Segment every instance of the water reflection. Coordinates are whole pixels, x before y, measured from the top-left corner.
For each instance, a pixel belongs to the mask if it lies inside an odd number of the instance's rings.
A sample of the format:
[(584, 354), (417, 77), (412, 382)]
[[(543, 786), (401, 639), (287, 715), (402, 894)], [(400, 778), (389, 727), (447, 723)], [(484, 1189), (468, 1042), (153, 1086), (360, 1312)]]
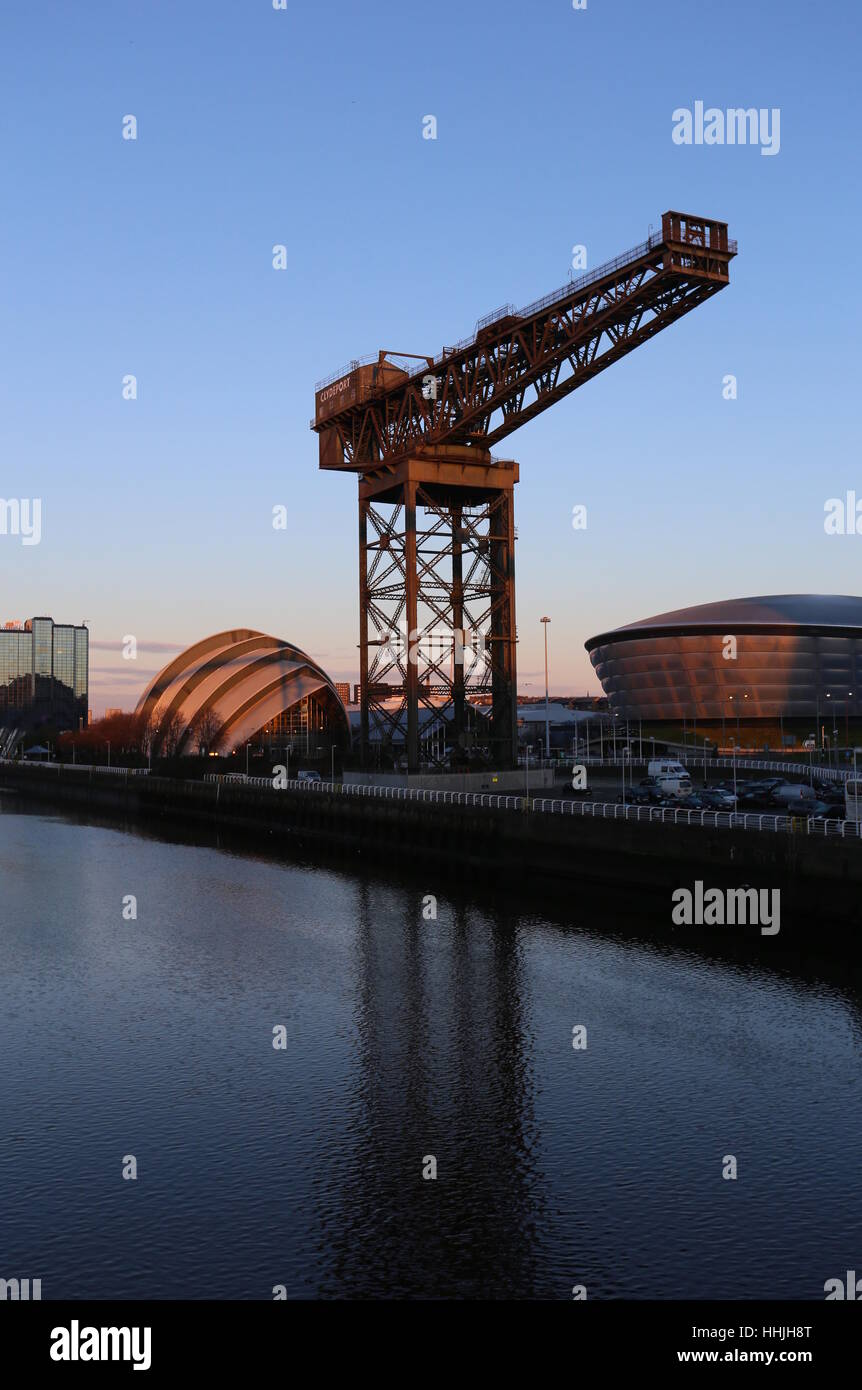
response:
[[(44, 1278), (48, 1297), (269, 1297), (276, 1282), (303, 1297), (565, 1297), (582, 1281), (592, 1297), (821, 1297), (824, 1280), (841, 1275), (859, 1242), (860, 1002), (855, 955), (823, 929), (790, 942), (670, 930), (663, 906), (619, 886), (555, 895), (546, 883), (496, 889), (426, 870), (390, 872), (298, 855), (210, 847), (198, 835), (120, 831), (110, 824), (32, 814), (0, 798), (0, 951), (4, 1057), (0, 1097), (10, 1142), (0, 1147), (0, 1242), (14, 1266)], [(142, 1179), (131, 1201), (116, 1175), (120, 1152), (140, 1152)], [(121, 922), (118, 904), (134, 885), (141, 909), (134, 931)], [(730, 1185), (719, 1176), (725, 1153), (738, 1155), (740, 1178)], [(589, 1028), (586, 1053), (570, 1047), (574, 1024)], [(284, 1053), (270, 1046), (274, 1022), (288, 1030)], [(423, 914), (430, 893), (437, 896), (437, 918)], [(433, 1156), (438, 1177), (422, 1178)]]

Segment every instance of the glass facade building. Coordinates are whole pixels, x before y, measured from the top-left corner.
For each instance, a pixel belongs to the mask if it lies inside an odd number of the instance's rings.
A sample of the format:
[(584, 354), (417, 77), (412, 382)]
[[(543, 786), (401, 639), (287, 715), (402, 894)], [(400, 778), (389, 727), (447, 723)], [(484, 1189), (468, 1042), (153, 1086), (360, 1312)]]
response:
[(0, 629), (0, 727), (8, 729), (31, 730), (41, 725), (51, 725), (60, 730), (86, 727), (88, 712), (88, 629), (81, 625), (56, 624), (51, 617), (37, 617), (20, 624), (8, 623)]

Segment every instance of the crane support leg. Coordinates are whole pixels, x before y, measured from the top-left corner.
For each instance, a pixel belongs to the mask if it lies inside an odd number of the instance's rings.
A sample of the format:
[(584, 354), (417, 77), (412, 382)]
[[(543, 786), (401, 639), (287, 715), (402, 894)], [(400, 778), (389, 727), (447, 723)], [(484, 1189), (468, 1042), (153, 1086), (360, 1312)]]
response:
[(514, 766), (516, 754), (516, 691), (513, 498), (518, 469), (515, 463), (494, 461), (483, 450), (452, 448), (364, 474), (360, 482), (360, 658), (363, 764), (393, 761), (402, 748), (411, 772), (424, 763), (462, 766), (481, 763), (500, 768)]

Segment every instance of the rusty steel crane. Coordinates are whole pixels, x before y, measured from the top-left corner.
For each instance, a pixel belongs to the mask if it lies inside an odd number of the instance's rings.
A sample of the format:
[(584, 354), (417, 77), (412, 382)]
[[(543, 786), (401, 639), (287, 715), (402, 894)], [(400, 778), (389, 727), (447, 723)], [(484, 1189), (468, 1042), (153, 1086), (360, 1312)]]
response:
[[(508, 304), (477, 322), (475, 335), (429, 358), (383, 350), (318, 383), (311, 428), (319, 434), (319, 468), (358, 473), (359, 489), (361, 738), (364, 761), (369, 757), (371, 722), (384, 740), (405, 728), (408, 768), (418, 768), (421, 747), (432, 760), (443, 761), (447, 748), (485, 749), (496, 767), (512, 766), (517, 749), (514, 490), (519, 465), (492, 456), (491, 447), (724, 287), (736, 248), (725, 223), (673, 211), (663, 214), (661, 228), (644, 243), (520, 310)], [(476, 704), (490, 705), (488, 723), (477, 717)]]

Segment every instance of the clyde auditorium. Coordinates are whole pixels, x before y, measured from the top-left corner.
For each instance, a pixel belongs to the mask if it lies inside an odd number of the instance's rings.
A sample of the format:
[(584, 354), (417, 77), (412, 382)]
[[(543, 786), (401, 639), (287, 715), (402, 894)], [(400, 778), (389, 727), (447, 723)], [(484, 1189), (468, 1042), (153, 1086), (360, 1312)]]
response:
[(189, 647), (161, 670), (142, 695), (135, 714), (153, 729), (153, 755), (162, 751), (169, 735), (176, 754), (193, 753), (202, 745), (210, 752), (229, 753), (251, 742), (279, 745), (297, 740), (306, 748), (350, 742), (346, 710), (330, 678), (304, 651), (283, 640), (251, 629), (239, 629), (217, 633)]
[(862, 599), (855, 596), (781, 595), (730, 600), (660, 614), (592, 637), (584, 644), (613, 711), (626, 718), (656, 721), (804, 718), (820, 719), (827, 713), (843, 721), (862, 712)]

